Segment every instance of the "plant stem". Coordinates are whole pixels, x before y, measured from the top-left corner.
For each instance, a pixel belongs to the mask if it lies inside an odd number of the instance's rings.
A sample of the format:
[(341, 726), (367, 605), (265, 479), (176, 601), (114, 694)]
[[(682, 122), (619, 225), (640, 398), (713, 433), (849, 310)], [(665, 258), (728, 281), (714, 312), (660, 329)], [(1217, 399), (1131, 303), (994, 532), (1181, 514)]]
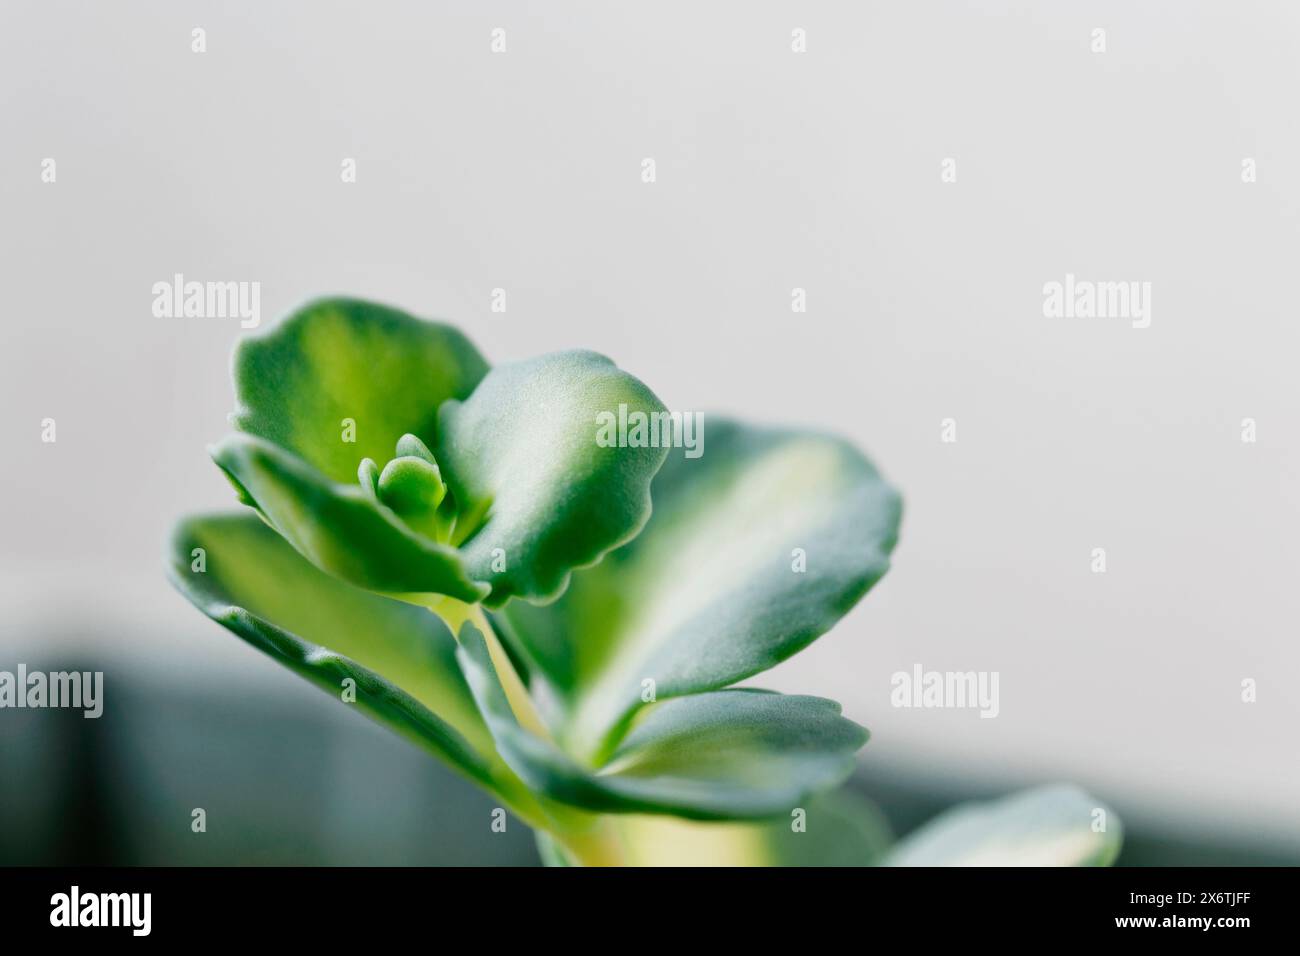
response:
[[(537, 796), (536, 808), (520, 814), (530, 826), (546, 830), (578, 864), (586, 866), (617, 866), (625, 862), (625, 849), (615, 821), (608, 816), (575, 809)], [(466, 622), (472, 623), (483, 635), (492, 663), (512, 711), (522, 727), (547, 742), (554, 743), (553, 736), (540, 715), (533, 700), (480, 605), (472, 605), (445, 597), (429, 603), (428, 608), (446, 623), (458, 641), (461, 628)]]
[(571, 856), (576, 863), (583, 866), (620, 866), (626, 863), (626, 850), (615, 820), (608, 815), (592, 814), (583, 814), (586, 820), (576, 821), (561, 829), (549, 831), (555, 839)]
[(472, 609), (471, 620), (484, 636), (491, 660), (513, 712), (522, 727), (549, 742), (553, 742), (553, 737), (538, 712), (529, 692), (516, 671), (510, 659), (481, 607), (476, 604)]
[(553, 742), (553, 738), (494, 630), (481, 605), (469, 604), (446, 597), (429, 602), (428, 608), (445, 622), (458, 642), (461, 628), (466, 621), (473, 624), (484, 638), (493, 665), (514, 715), (522, 727), (549, 742)]

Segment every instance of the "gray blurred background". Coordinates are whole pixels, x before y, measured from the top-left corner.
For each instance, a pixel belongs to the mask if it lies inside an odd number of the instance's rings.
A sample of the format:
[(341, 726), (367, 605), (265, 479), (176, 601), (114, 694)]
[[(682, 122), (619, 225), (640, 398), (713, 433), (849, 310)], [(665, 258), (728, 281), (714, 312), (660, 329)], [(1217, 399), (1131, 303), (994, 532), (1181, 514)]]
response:
[[(651, 384), (669, 406), (833, 429), (856, 440), (904, 492), (908, 512), (892, 573), (835, 631), (757, 684), (833, 697), (872, 732), (857, 781), (904, 830), (952, 801), (1048, 780), (1073, 780), (1118, 809), (1131, 835), (1125, 862), (1300, 861), (1300, 652), (1296, 640), (1300, 543), (1297, 329), (1300, 8), (1288, 3), (217, 3), (4, 1), (0, 8), (0, 409), (0, 669), (104, 669), (106, 715), (0, 710), (0, 862), (528, 863), (534, 854), (523, 826), (488, 834), (489, 801), (410, 747), (288, 675), (194, 610), (162, 580), (162, 544), (178, 515), (236, 504), (203, 447), (224, 432), (238, 319), (155, 319), (151, 285), (171, 279), (261, 281), (263, 328), (306, 299), (331, 292), (369, 297), (460, 324), (495, 362), (578, 345), (602, 351)], [(890, 674), (924, 668), (1000, 672), (1001, 714), (890, 708)], [(1152, 283), (1152, 321), (1044, 318), (1042, 287), (1065, 276)], [(208, 833), (190, 833), (190, 808), (208, 809)], [(1241, 419), (1257, 420), (1258, 442), (1241, 442)], [(1258, 681), (1258, 702), (1241, 702), (1242, 679)], [(807, 313), (791, 312), (793, 288), (807, 289)], [(57, 420), (57, 443), (40, 442), (45, 417)], [(956, 420), (957, 443), (939, 441), (944, 418)], [(1107, 573), (1090, 571), (1095, 547), (1106, 548)], [(492, 289), (506, 289), (507, 312), (491, 312)], [(191, 52), (193, 28), (206, 29), (207, 52)], [(492, 29), (504, 29), (507, 53), (491, 53)], [(792, 30), (806, 30), (807, 53), (792, 53)], [(43, 159), (56, 159), (57, 182), (41, 182)], [(356, 159), (357, 182), (341, 182), (343, 159)], [(656, 160), (656, 182), (641, 182), (642, 159)], [(1256, 160), (1258, 182), (1241, 182), (1245, 158)], [(940, 181), (944, 159), (956, 160), (957, 182)], [(1106, 53), (1091, 52), (1094, 28), (1105, 29)]]

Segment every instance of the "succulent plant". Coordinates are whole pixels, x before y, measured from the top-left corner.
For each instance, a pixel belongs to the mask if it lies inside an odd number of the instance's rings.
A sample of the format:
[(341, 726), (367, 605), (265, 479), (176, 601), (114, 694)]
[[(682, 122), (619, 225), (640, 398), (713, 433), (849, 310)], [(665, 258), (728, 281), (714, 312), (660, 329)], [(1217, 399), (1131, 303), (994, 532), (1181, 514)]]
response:
[[(311, 303), (268, 332), (242, 339), (234, 357), (235, 430), (210, 450), (250, 513), (190, 517), (175, 529), (169, 571), (178, 589), (209, 616), (291, 669), (440, 757), (536, 831), (544, 859), (555, 864), (948, 862), (989, 858), (1029, 842), (1038, 862), (1109, 862), (1118, 844), (1118, 824), (1101, 833), (1088, 826), (1095, 802), (1073, 788), (1032, 792), (1010, 811), (963, 811), (892, 850), (879, 814), (841, 785), (868, 735), (831, 700), (734, 686), (796, 653), (833, 626), (885, 574), (900, 526), (900, 496), (853, 446), (833, 436), (708, 418), (707, 445), (686, 450), (665, 439), (673, 418), (649, 387), (595, 352), (569, 351), (492, 367), (457, 329), (371, 303), (339, 299)], [(597, 433), (615, 418), (633, 430), (612, 443)]]

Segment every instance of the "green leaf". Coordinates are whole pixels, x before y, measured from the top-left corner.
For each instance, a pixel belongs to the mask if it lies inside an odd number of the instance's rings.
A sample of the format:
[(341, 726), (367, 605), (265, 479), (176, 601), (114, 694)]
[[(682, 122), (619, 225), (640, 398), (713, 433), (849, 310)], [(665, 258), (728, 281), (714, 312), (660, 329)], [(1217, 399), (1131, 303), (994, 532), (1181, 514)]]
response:
[[(431, 447), (435, 440), (438, 407), (446, 400), (466, 398), (487, 372), (488, 365), (469, 340), (452, 326), (425, 321), (388, 307), (351, 299), (329, 299), (310, 303), (265, 334), (243, 338), (235, 354), (233, 371), (239, 408), (231, 417), (236, 427), (298, 455), (334, 482), (353, 483), (363, 457), (383, 463), (392, 458), (396, 442), (405, 434), (412, 433)], [(354, 441), (344, 441), (345, 419), (354, 422)]]
[[(885, 573), (897, 535), (901, 509), (899, 496), (851, 445), (831, 437), (799, 431), (763, 430), (714, 419), (707, 421), (702, 456), (693, 459), (675, 448), (652, 484), (654, 514), (641, 535), (594, 567), (575, 575), (568, 591), (555, 604), (541, 608), (515, 602), (505, 608), (506, 634), (554, 688), (571, 713), (564, 740), (573, 752), (599, 759), (640, 704), (643, 681), (654, 680), (658, 700), (724, 687), (783, 661), (829, 629)], [(805, 554), (806, 570), (795, 571), (799, 553)]]
[[(1108, 866), (1117, 858), (1122, 841), (1122, 827), (1116, 814), (1075, 786), (1051, 785), (1028, 790), (994, 802), (969, 804), (949, 810), (901, 841), (887, 857), (886, 866)], [(1105, 832), (1095, 830), (1098, 821), (1104, 821)]]
[(180, 592), (210, 617), (256, 647), (341, 700), (344, 678), (356, 681), (356, 707), (428, 749), (479, 782), (498, 787), (504, 774), (491, 738), (457, 664), (452, 636), (435, 614), (364, 591), (330, 578), (307, 562), (253, 514), (193, 517), (179, 524), (173, 535), (169, 558), (169, 576)]
[(476, 601), (488, 588), (469, 579), (455, 548), (434, 542), (410, 529), (402, 520), (359, 483), (343, 484), (333, 482), (304, 460), (267, 441), (248, 435), (232, 434), (211, 449), (212, 457), (238, 488), (242, 500), (255, 506), (269, 523), (307, 559), (326, 572), (365, 589), (418, 601), (421, 595), (434, 594), (449, 595), (463, 601)]
[[(847, 787), (814, 796), (803, 808), (802, 829), (796, 829), (793, 813), (769, 822), (694, 822), (666, 816), (630, 816), (622, 818), (620, 829), (627, 864), (641, 866), (871, 866), (883, 859), (892, 839), (888, 824), (876, 806)], [(546, 858), (549, 866), (564, 862), (562, 854)]]
[(663, 412), (663, 406), (647, 387), (602, 356), (586, 351), (567, 351), (494, 368), (465, 402), (450, 401), (442, 407), (434, 455), (454, 498), (458, 513), (454, 540), (460, 543), (471, 578), (491, 582), (492, 590), (485, 603), (497, 608), (514, 594), (545, 601), (564, 589), (572, 569), (591, 564), (638, 532), (650, 513), (649, 482), (667, 454), (665, 447), (606, 447), (598, 442), (598, 416), (625, 410), (631, 416)]
[(605, 764), (592, 770), (579, 764), (552, 743), (529, 732), (519, 725), (498, 678), (482, 634), (469, 622), (462, 627), (457, 656), (503, 758), (525, 783), (551, 799), (590, 810), (609, 812), (673, 813), (693, 819), (740, 819), (785, 815), (820, 791), (838, 785), (853, 771), (855, 751), (867, 740), (867, 731), (841, 716), (838, 703), (820, 698), (782, 695), (762, 690), (729, 690), (690, 696), (661, 703), (647, 710)]

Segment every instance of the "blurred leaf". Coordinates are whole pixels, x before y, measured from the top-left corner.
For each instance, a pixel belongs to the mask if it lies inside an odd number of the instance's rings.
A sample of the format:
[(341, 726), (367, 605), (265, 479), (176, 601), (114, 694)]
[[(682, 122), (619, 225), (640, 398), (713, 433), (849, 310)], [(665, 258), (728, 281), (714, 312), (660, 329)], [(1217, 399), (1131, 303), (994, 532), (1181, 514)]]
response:
[[(1108, 866), (1116, 859), (1122, 842), (1122, 827), (1116, 814), (1078, 788), (1066, 785), (1052, 785), (1035, 788), (993, 802), (962, 805), (946, 812), (898, 843), (885, 862), (891, 866)], [(1106, 832), (1095, 832), (1094, 825), (1098, 819), (1105, 820)]]
[(731, 819), (786, 815), (817, 792), (840, 784), (852, 771), (855, 751), (866, 741), (867, 731), (841, 716), (838, 703), (820, 698), (782, 695), (761, 690), (732, 690), (701, 694), (660, 703), (644, 713), (606, 764), (596, 769), (586, 769), (554, 745), (520, 727), (499, 681), (482, 634), (470, 623), (462, 628), (457, 656), (503, 758), (527, 784), (554, 800), (596, 811), (672, 813), (695, 819)]
[(791, 815), (770, 822), (754, 823), (721, 823), (688, 821), (665, 816), (628, 816), (620, 822), (628, 864), (646, 866), (866, 866), (876, 864), (886, 852), (891, 841), (890, 829), (876, 806), (846, 787), (815, 796), (805, 804), (804, 831), (796, 831)]
[(569, 351), (493, 368), (465, 402), (447, 402), (440, 413), (438, 442), (433, 452), (455, 499), (458, 512), (455, 540), (460, 542), (471, 578), (492, 583), (492, 592), (486, 603), (496, 607), (514, 594), (542, 601), (562, 591), (573, 568), (587, 566), (637, 533), (650, 513), (649, 484), (667, 451), (659, 447), (603, 447), (597, 442), (599, 413), (617, 414), (624, 405), (629, 415), (662, 412), (663, 406), (647, 387), (602, 356), (586, 351)]
[[(395, 444), (403, 434), (412, 433), (431, 446), (435, 440), (438, 408), (445, 400), (466, 398), (488, 370), (487, 363), (463, 333), (448, 325), (421, 320), (395, 309), (358, 300), (328, 298), (305, 306), (267, 333), (242, 339), (232, 365), (239, 408), (231, 417), (236, 427), (295, 453), (336, 483), (354, 483), (361, 460), (367, 456), (381, 463), (393, 457)], [(355, 421), (355, 442), (342, 441), (344, 419)]]
[[(455, 641), (440, 620), (428, 611), (372, 594), (332, 579), (306, 561), (253, 514), (198, 516), (180, 523), (173, 535), (169, 565), (170, 578), (181, 593), (213, 619), (341, 701), (346, 677), (356, 681), (356, 706), (489, 787), (499, 787), (505, 771), (455, 658)], [(194, 571), (195, 548), (203, 549), (204, 570)]]
[[(556, 603), (542, 608), (514, 602), (504, 610), (510, 633), (571, 709), (566, 740), (578, 754), (601, 756), (617, 737), (621, 726), (640, 706), (644, 680), (653, 679), (658, 700), (724, 687), (783, 661), (833, 626), (887, 570), (902, 511), (898, 495), (853, 447), (837, 439), (807, 432), (764, 430), (715, 419), (707, 422), (703, 455), (692, 459), (676, 447), (652, 484), (654, 514), (641, 535), (594, 567), (576, 574), (568, 591)], [(807, 570), (796, 570), (802, 553)]]
[(534, 836), (539, 856), (544, 867), (567, 867), (577, 865), (565, 850), (547, 830), (538, 830), (534, 832)]

